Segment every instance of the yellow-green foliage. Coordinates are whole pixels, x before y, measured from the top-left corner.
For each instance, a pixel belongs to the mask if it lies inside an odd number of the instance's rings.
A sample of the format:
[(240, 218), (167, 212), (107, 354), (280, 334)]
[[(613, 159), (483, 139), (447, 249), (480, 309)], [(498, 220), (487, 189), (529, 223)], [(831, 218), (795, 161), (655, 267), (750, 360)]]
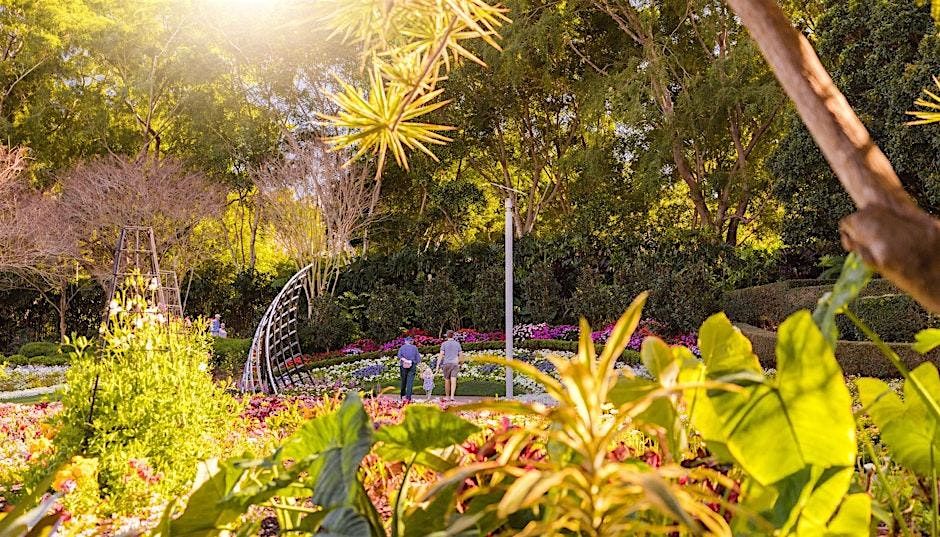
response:
[(104, 511), (130, 512), (150, 504), (151, 494), (169, 495), (183, 492), (194, 477), (198, 461), (218, 454), (222, 440), (233, 425), (238, 403), (210, 378), (207, 367), (211, 346), (207, 335), (190, 329), (175, 320), (168, 320), (141, 297), (128, 295), (111, 303), (110, 315), (96, 352), (90, 352), (87, 341), (78, 339), (67, 379), (68, 387), (63, 396), (63, 411), (59, 419), (61, 430), (56, 439), (57, 455), (62, 460), (76, 453), (98, 459), (100, 492)]

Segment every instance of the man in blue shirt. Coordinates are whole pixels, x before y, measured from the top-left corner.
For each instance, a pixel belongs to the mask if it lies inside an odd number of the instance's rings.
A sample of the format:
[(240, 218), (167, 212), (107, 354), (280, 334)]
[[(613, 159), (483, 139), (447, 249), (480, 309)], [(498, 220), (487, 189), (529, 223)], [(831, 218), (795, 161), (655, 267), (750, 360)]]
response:
[(421, 360), (421, 356), (411, 337), (406, 337), (404, 343), (400, 348), (397, 355), (400, 363), (401, 385), (401, 397), (403, 401), (412, 402), (413, 384), (419, 364)]

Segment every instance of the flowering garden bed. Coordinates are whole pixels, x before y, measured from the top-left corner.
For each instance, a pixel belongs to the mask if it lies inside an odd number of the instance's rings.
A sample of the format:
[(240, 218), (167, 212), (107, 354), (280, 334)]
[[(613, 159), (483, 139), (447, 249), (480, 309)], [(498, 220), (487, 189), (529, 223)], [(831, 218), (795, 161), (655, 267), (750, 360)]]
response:
[[(411, 337), (423, 355), (438, 354), (443, 338), (430, 336), (421, 329), (411, 329), (400, 337), (383, 343), (378, 343), (370, 339), (363, 339), (347, 345), (338, 351), (300, 356), (298, 360), (314, 369), (393, 356), (404, 342), (404, 337)], [(514, 348), (525, 351), (554, 351), (577, 352), (578, 327), (571, 325), (551, 325), (541, 323), (535, 324), (517, 325), (514, 329)], [(660, 337), (671, 344), (687, 346), (697, 354), (697, 335), (694, 331), (671, 336), (665, 334), (664, 325), (653, 319), (643, 319), (631, 339), (621, 361), (634, 364), (639, 363), (639, 351), (643, 340), (650, 336)], [(471, 329), (455, 330), (455, 339), (460, 341), (465, 351), (498, 351), (505, 348), (504, 332), (481, 332)], [(600, 352), (611, 333), (614, 325), (609, 325), (603, 329), (592, 332), (592, 340)]]

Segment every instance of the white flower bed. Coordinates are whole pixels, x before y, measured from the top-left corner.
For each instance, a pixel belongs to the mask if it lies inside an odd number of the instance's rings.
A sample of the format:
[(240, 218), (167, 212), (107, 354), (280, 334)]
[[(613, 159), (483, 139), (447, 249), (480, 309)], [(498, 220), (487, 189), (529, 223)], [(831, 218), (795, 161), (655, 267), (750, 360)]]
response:
[(65, 382), (65, 375), (68, 366), (17, 365), (0, 367), (0, 392), (8, 392), (56, 386)]

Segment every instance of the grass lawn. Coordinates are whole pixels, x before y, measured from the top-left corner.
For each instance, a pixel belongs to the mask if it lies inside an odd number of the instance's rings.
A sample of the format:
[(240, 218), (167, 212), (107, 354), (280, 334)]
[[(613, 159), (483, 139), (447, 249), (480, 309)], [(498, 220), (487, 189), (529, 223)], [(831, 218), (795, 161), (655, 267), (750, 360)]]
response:
[[(473, 396), (505, 396), (505, 381), (470, 380), (462, 381), (458, 379), (456, 395)], [(444, 387), (442, 382), (437, 382), (431, 395), (444, 395)], [(420, 384), (420, 379), (416, 379), (414, 390), (414, 395), (427, 395)], [(382, 388), (393, 388), (392, 393), (398, 393), (401, 385), (397, 382), (387, 383), (383, 384)], [(527, 392), (517, 387), (513, 390), (515, 395)]]

